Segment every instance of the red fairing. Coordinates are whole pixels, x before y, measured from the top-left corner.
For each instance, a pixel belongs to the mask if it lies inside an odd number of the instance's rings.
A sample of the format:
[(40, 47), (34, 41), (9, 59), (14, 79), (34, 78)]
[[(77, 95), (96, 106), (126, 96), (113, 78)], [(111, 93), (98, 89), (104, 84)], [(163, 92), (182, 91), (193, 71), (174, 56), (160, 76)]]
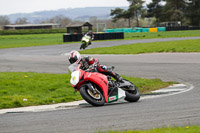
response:
[(104, 94), (105, 102), (108, 102), (108, 81), (106, 76), (100, 73), (96, 72), (86, 72), (80, 69), (78, 70), (80, 70), (79, 77), (79, 81), (82, 77), (84, 73), (84, 80), (78, 83), (77, 87), (80, 88), (80, 86), (84, 84), (85, 81), (90, 81), (94, 83), (99, 86), (102, 90)]
[[(104, 94), (105, 102), (108, 102), (108, 81), (107, 76), (106, 76), (103, 74), (96, 72), (86, 72), (80, 69), (79, 69), (81, 65), (78, 66), (76, 70), (79, 70), (79, 83), (77, 85), (78, 91), (80, 87), (80, 86), (84, 84), (84, 82), (89, 81), (93, 82), (94, 83), (99, 86), (102, 90)], [(83, 76), (84, 74), (84, 79), (81, 81), (80, 81)], [(75, 87), (74, 85), (73, 87)]]
[(100, 73), (95, 72), (93, 73), (87, 73), (86, 71), (84, 79), (87, 80), (91, 81), (97, 85), (101, 88), (104, 94), (105, 101), (108, 102), (108, 81), (106, 76)]

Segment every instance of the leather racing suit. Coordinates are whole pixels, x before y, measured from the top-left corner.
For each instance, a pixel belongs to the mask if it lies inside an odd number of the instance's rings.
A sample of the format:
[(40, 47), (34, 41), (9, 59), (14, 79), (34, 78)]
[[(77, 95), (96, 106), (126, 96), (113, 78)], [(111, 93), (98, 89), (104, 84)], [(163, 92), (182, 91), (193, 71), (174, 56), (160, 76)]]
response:
[(79, 63), (80, 65), (81, 63), (80, 69), (85, 70), (87, 70), (88, 69), (90, 65), (92, 65), (96, 63), (97, 65), (97, 71), (100, 73), (111, 76), (117, 80), (117, 81), (121, 81), (123, 79), (116, 73), (115, 73), (107, 68), (108, 67), (104, 65), (100, 65), (98, 59), (91, 57), (88, 56), (86, 57), (81, 58), (81, 59)]

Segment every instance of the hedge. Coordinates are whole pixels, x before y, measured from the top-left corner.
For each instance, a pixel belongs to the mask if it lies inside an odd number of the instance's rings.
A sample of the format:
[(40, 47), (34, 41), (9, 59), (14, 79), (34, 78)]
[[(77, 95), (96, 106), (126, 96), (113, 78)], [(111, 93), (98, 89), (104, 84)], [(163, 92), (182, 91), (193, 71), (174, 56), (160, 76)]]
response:
[(32, 34), (45, 34), (60, 33), (66, 33), (66, 29), (26, 29), (24, 30), (0, 30), (0, 35), (17, 35)]

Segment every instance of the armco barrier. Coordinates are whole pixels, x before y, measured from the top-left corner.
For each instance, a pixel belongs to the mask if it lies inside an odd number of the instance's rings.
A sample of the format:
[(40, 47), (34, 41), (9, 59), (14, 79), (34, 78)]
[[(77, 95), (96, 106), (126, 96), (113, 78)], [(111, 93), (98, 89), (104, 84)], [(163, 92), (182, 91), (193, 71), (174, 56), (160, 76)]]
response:
[[(103, 40), (118, 39), (124, 39), (124, 32), (115, 32), (111, 33), (95, 33), (94, 36), (94, 40)], [(64, 34), (63, 37), (63, 42), (68, 42), (81, 41), (81, 39), (83, 35), (81, 34)]]

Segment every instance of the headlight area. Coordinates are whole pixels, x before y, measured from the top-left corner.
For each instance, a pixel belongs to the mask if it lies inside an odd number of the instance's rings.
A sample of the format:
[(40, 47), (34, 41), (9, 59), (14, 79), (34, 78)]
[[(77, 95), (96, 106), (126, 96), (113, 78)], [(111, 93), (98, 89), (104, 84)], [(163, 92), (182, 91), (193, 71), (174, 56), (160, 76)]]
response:
[(74, 86), (76, 86), (79, 81), (79, 71), (74, 71), (76, 72), (72, 72), (71, 75), (70, 83)]

